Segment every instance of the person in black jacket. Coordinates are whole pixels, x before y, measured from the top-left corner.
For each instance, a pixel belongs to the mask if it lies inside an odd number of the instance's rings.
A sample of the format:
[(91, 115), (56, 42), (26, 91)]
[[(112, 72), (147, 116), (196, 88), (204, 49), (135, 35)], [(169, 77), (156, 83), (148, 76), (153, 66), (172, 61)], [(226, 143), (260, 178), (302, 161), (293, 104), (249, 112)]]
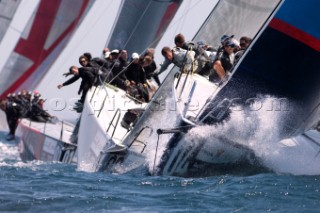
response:
[(106, 82), (110, 81), (113, 77), (113, 75), (110, 70), (111, 70), (111, 66), (112, 62), (109, 60), (104, 59), (106, 58), (96, 57), (92, 57), (90, 53), (88, 52), (87, 52), (82, 55), (89, 60), (84, 64), (81, 63), (80, 58), (79, 61), (82, 66), (91, 67), (93, 67), (97, 78), (95, 81), (95, 86), (100, 85), (104, 82)]
[(111, 67), (111, 71), (113, 75), (113, 78), (109, 83), (123, 90), (126, 90), (126, 82), (127, 78), (125, 74), (126, 69), (128, 65), (127, 58), (127, 52), (126, 50), (122, 50), (120, 51), (116, 49), (115, 49), (111, 51), (112, 60)]
[(41, 94), (37, 92), (35, 92), (34, 97), (32, 100), (31, 104), (30, 119), (30, 120), (40, 122), (46, 122), (51, 121), (51, 119), (55, 116), (52, 116), (47, 112), (43, 109), (44, 99), (42, 99), (40, 98)]
[(94, 72), (92, 67), (82, 67), (78, 68), (77, 66), (71, 66), (69, 70), (69, 72), (73, 74), (74, 76), (65, 82), (61, 84), (57, 85), (58, 89), (60, 89), (64, 86), (70, 85), (76, 81), (81, 78), (83, 83), (82, 86), (82, 94), (81, 98), (79, 102), (83, 104), (85, 100), (86, 95), (89, 90), (92, 86), (94, 82), (95, 77)]
[(143, 59), (143, 68), (146, 74), (146, 77), (149, 81), (152, 77), (156, 83), (159, 87), (161, 84), (160, 80), (157, 74), (158, 67), (154, 59), (154, 56), (155, 52), (153, 48), (148, 48), (144, 54)]
[(22, 106), (12, 101), (10, 101), (6, 99), (2, 99), (0, 102), (0, 108), (5, 112), (8, 125), (9, 129), (9, 133), (6, 138), (8, 140), (14, 140), (15, 138), (15, 132), (18, 125), (18, 121), (20, 117), (21, 119), (22, 113)]
[(143, 62), (140, 57), (138, 53), (133, 53), (131, 59), (131, 60), (126, 70), (125, 74), (127, 78), (130, 82), (134, 82), (136, 85), (139, 84), (145, 84), (146, 82), (146, 75), (142, 67), (142, 64)]

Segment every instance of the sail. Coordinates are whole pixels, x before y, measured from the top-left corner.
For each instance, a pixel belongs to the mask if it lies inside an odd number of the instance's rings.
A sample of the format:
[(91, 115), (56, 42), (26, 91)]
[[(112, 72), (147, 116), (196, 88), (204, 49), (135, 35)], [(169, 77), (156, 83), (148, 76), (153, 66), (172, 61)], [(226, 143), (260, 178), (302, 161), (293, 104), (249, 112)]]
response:
[(236, 39), (238, 39), (243, 36), (254, 37), (258, 32), (270, 15), (275, 8), (279, 4), (280, 0), (261, 1), (259, 0), (223, 0), (219, 1), (216, 7), (208, 17), (201, 28), (198, 32), (194, 39), (196, 41), (202, 40), (210, 45), (217, 46), (220, 44), (220, 39), (222, 35), (234, 35)]
[[(280, 124), (273, 121), (274, 125), (279, 125), (280, 133), (281, 137), (288, 137), (300, 134), (309, 129), (319, 120), (320, 74), (319, 70), (320, 64), (320, 29), (316, 23), (320, 22), (320, 17), (316, 8), (320, 7), (320, 2), (316, 0), (312, 0), (307, 3), (292, 1), (284, 1), (281, 6), (261, 33), (253, 42), (251, 46), (235, 69), (234, 74), (230, 80), (211, 102), (216, 104), (223, 99), (231, 100), (235, 98), (241, 98), (243, 105), (247, 100), (262, 97), (274, 97), (279, 100), (284, 100), (283, 107), (277, 110), (282, 110)], [(201, 116), (205, 116), (211, 109), (207, 108)], [(208, 119), (206, 122), (211, 123)]]
[(49, 1), (41, 0), (36, 10), (24, 29), (18, 42), (6, 63), (3, 69), (0, 73), (0, 87), (1, 97), (4, 97), (8, 93), (23, 89), (33, 90), (39, 83), (67, 43), (75, 30), (92, 5), (95, 0), (59, 0)]
[(22, 0), (14, 0), (16, 1), (8, 0), (4, 0), (0, 1), (0, 44), (10, 24), (17, 9), (21, 1)]
[(161, 1), (145, 0), (134, 0), (136, 1), (125, 0), (119, 12), (118, 18), (115, 24), (111, 36), (106, 43), (106, 47), (113, 49), (126, 49), (129, 53), (136, 52), (142, 53), (147, 48), (156, 46), (175, 14), (182, 2), (182, 0)]

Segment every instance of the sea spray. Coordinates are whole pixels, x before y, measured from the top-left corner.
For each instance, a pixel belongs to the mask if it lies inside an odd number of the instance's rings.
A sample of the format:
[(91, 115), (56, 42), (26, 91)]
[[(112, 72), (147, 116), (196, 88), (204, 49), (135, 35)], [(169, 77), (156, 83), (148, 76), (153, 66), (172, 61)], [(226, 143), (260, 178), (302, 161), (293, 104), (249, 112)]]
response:
[[(251, 164), (257, 164), (257, 159), (259, 159), (259, 163), (264, 162), (265, 157), (277, 151), (272, 145), (280, 140), (283, 119), (287, 114), (286, 107), (280, 108), (281, 103), (276, 98), (268, 96), (269, 97), (260, 97), (252, 100), (244, 107), (237, 105), (230, 106), (230, 116), (222, 122), (212, 125), (200, 124), (190, 130), (186, 134), (181, 137), (176, 137), (180, 140), (170, 152), (171, 157), (166, 157), (162, 159), (170, 166), (164, 166), (164, 170), (169, 173), (174, 171), (180, 175), (188, 170), (188, 166), (192, 165), (195, 160), (217, 165), (218, 164), (239, 164), (243, 162)], [(162, 143), (161, 146), (166, 147), (167, 143)]]

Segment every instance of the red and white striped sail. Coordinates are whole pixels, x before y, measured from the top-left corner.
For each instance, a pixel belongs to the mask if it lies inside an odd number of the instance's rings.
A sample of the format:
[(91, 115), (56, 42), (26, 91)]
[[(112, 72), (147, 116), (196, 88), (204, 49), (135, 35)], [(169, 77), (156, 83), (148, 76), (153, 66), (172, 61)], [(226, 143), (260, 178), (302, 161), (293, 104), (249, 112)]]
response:
[(90, 8), (94, 0), (40, 0), (36, 10), (29, 20), (23, 31), (19, 40), (0, 73), (0, 96), (3, 97), (7, 94), (13, 92), (23, 89), (33, 90), (45, 75), (52, 64), (59, 55), (77, 28), (79, 24)]

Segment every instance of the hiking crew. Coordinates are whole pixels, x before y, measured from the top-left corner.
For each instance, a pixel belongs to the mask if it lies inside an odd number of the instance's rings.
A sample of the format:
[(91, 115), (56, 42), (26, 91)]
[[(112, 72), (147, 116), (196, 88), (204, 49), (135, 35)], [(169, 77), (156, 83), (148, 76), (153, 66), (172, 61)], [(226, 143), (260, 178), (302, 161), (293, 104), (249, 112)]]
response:
[(58, 85), (58, 89), (60, 89), (64, 86), (70, 85), (71, 84), (75, 82), (79, 79), (81, 78), (83, 82), (82, 87), (82, 89), (80, 86), (78, 93), (79, 95), (82, 91), (82, 95), (81, 98), (79, 102), (83, 104), (85, 100), (86, 95), (89, 90), (93, 85), (95, 77), (93, 68), (91, 67), (82, 67), (78, 68), (77, 66), (72, 66), (69, 68), (69, 72), (73, 75), (73, 77), (63, 83)]

